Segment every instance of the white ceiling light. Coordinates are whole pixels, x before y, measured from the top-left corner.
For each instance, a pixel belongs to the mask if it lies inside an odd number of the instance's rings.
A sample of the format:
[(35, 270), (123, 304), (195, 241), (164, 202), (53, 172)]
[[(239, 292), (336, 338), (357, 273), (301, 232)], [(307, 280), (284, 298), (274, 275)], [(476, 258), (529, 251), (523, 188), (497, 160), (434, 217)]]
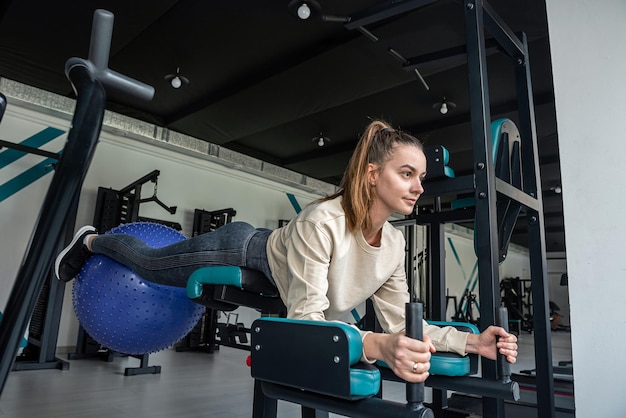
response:
[(456, 104), (450, 101), (446, 100), (445, 96), (444, 96), (441, 102), (438, 102), (433, 105), (433, 108), (439, 110), (439, 111), (442, 115), (446, 115), (450, 110), (455, 108)]
[(321, 7), (319, 3), (315, 0), (291, 0), (288, 4), (288, 8), (290, 13), (302, 20), (309, 20), (312, 18), (319, 18), (321, 15)]
[(311, 10), (307, 4), (308, 3), (303, 2), (298, 8), (297, 10), (297, 14), (300, 19), (305, 20), (309, 18), (311, 14)]
[(189, 84), (189, 79), (184, 76), (180, 74), (180, 70), (178, 67), (176, 71), (174, 74), (169, 74), (164, 77), (165, 81), (170, 81), (172, 88), (177, 89), (181, 87), (185, 84)]
[(176, 89), (181, 87), (182, 85), (182, 81), (179, 76), (175, 76), (177, 77), (172, 78), (171, 82), (171, 86)]
[(312, 141), (316, 142), (319, 147), (321, 147), (325, 146), (325, 144), (331, 141), (331, 139), (327, 137), (324, 136), (322, 132), (320, 132), (320, 134), (312, 139)]

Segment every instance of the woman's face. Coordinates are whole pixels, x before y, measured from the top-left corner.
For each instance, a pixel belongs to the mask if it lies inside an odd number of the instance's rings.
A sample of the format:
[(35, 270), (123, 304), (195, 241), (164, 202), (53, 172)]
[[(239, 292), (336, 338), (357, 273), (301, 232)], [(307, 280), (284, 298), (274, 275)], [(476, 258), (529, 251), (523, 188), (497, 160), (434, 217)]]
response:
[(375, 199), (373, 207), (391, 214), (397, 212), (406, 215), (411, 214), (418, 199), (423, 192), (422, 182), (426, 174), (426, 157), (421, 149), (412, 145), (398, 145), (395, 149), (393, 156), (379, 171), (375, 165), (370, 164), (369, 179), (370, 184), (373, 184)]

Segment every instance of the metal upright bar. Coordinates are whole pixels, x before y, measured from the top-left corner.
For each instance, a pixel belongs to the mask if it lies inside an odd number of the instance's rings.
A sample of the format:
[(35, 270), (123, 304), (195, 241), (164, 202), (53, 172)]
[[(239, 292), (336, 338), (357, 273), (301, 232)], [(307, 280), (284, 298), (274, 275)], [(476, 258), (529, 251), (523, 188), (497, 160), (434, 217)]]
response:
[[(446, 298), (445, 251), (445, 221), (441, 219), (434, 219), (428, 224), (427, 231), (429, 276), (428, 298), (427, 309), (428, 312), (427, 317), (433, 320), (442, 321), (446, 321)], [(440, 411), (447, 407), (448, 402), (447, 389), (432, 388), (432, 400), (433, 410)], [(435, 215), (441, 214), (441, 200), (438, 195), (435, 199)]]
[(14, 362), (18, 347), (54, 258), (57, 245), (65, 229), (67, 214), (72, 211), (72, 204), (76, 201), (95, 150), (101, 127), (105, 107), (106, 97), (102, 85), (96, 81), (86, 67), (75, 66), (68, 75), (78, 95), (72, 126), (68, 134), (68, 140), (45, 198), (30, 246), (17, 275), (16, 280), (7, 304), (5, 315), (0, 326), (0, 394)]
[(65, 72), (77, 96), (74, 114), (65, 147), (44, 200), (31, 242), (18, 273), (6, 307), (6, 312), (0, 325), (0, 395), (15, 360), (18, 347), (56, 254), (57, 246), (66, 227), (68, 216), (78, 203), (82, 185), (95, 151), (103, 121), (106, 99), (103, 84), (142, 99), (151, 99), (155, 93), (152, 87), (106, 68), (113, 25), (113, 13), (99, 9), (94, 12), (90, 49), (90, 61), (71, 57), (66, 63)]
[(527, 208), (528, 228), (528, 234), (531, 280), (531, 289), (533, 304), (533, 318), (537, 395), (537, 405), (539, 416), (551, 418), (555, 416), (555, 409), (551, 331), (549, 317), (549, 310), (544, 221), (540, 178), (538, 162), (538, 153), (534, 109), (527, 40), (525, 34), (521, 35), (526, 58), (515, 67), (520, 125), (519, 128), (522, 139), (521, 146), (523, 185), (524, 191), (537, 199), (537, 206)]
[(427, 317), (433, 320), (444, 321), (446, 312), (445, 305), (445, 248), (445, 224), (441, 222), (433, 222), (427, 227), (428, 247), (428, 254), (430, 269), (430, 288), (427, 313)]
[[(500, 305), (498, 259), (497, 213), (496, 204), (495, 175), (490, 127), (491, 121), (488, 84), (485, 39), (483, 19), (483, 0), (472, 0), (465, 3), (465, 14), (468, 62), (469, 89), (471, 116), (471, 128), (473, 144), (475, 191), (475, 237), (478, 261), (479, 292), (481, 304), (480, 325), (481, 332), (495, 322), (495, 308)], [(504, 400), (495, 398), (483, 398), (483, 417), (504, 417)], [(482, 377), (490, 380), (497, 380), (497, 374), (494, 362), (482, 359)]]

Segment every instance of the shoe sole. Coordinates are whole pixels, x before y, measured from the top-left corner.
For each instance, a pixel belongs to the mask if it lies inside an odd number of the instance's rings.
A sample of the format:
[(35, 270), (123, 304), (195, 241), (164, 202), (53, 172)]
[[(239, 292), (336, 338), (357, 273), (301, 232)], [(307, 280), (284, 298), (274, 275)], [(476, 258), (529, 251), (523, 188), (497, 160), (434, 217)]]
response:
[(83, 239), (83, 234), (92, 230), (95, 235), (96, 231), (95, 228), (87, 225), (80, 228), (75, 234), (72, 240), (63, 250), (57, 257), (55, 261), (55, 275), (57, 280), (61, 281), (60, 274), (59, 270), (61, 262), (69, 251), (73, 248), (76, 243), (78, 239)]

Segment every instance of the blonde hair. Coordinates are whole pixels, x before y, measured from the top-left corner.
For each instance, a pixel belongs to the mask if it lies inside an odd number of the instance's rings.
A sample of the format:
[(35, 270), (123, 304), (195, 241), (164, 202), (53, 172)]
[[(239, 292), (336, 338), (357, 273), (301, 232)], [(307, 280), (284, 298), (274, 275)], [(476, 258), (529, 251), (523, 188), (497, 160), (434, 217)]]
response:
[(380, 171), (393, 156), (396, 145), (411, 145), (423, 150), (423, 145), (419, 140), (408, 133), (393, 129), (388, 123), (381, 120), (373, 120), (366, 128), (359, 140), (347, 166), (337, 192), (320, 200), (326, 201), (342, 196), (342, 206), (345, 212), (347, 225), (350, 231), (354, 231), (359, 228), (366, 229), (370, 226), (369, 212), (373, 199), (373, 192), (368, 181), (368, 164), (375, 164)]

